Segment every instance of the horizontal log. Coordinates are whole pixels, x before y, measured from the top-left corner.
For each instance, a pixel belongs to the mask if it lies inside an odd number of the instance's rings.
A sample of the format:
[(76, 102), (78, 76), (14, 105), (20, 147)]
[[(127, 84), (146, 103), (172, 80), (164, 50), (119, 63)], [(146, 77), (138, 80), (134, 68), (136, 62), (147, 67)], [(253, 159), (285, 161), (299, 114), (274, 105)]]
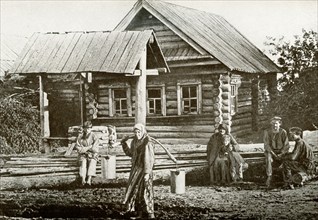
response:
[(239, 109), (239, 107), (250, 106), (252, 105), (252, 101), (250, 100), (246, 101), (239, 101), (237, 105), (238, 107)]
[(232, 127), (239, 126), (246, 124), (250, 124), (250, 126), (252, 122), (252, 118), (250, 117), (246, 117), (248, 118), (233, 119), (232, 121), (232, 125), (231, 125)]
[(250, 112), (252, 112), (252, 106), (245, 106), (243, 107), (239, 107), (237, 113), (240, 114)]
[(231, 126), (231, 131), (233, 132), (245, 130), (251, 130), (252, 129), (252, 125), (250, 124), (247, 124), (243, 125)]
[(213, 113), (214, 111), (214, 107), (212, 106), (203, 106), (202, 108), (202, 112), (205, 113)]

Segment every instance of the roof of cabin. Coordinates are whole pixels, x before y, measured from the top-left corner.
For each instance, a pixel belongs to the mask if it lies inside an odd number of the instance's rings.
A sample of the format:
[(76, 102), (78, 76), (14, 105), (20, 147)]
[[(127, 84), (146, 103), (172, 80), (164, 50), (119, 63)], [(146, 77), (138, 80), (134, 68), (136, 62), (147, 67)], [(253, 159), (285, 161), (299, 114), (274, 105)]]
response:
[(138, 0), (138, 1), (131, 10), (114, 30), (124, 30), (143, 7), (145, 9), (167, 26), (194, 48), (203, 54), (202, 49), (204, 50), (217, 59), (231, 70), (252, 73), (257, 73), (280, 72), (279, 68), (263, 53), (234, 27), (221, 16), (165, 2), (156, 0)]
[(21, 53), (10, 71), (12, 73), (20, 73), (24, 74), (35, 73), (71, 73), (94, 72), (121, 73), (133, 74), (142, 56), (142, 52), (146, 47), (151, 38), (155, 40), (151, 42), (151, 47), (156, 54), (152, 53), (150, 57), (155, 55), (156, 68), (168, 68), (165, 61), (152, 30), (145, 31), (134, 31), (120, 32), (116, 31), (110, 32), (78, 32), (56, 33), (36, 33), (32, 35), (27, 44)]

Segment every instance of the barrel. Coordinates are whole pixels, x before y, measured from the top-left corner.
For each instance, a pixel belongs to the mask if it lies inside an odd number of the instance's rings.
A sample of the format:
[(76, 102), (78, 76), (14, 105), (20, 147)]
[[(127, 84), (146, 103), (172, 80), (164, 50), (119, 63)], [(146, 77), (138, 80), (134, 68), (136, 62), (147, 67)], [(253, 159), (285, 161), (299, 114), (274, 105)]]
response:
[(106, 155), (101, 158), (101, 164), (102, 178), (105, 179), (115, 179), (116, 177), (116, 155)]
[(170, 178), (171, 184), (171, 193), (181, 194), (185, 193), (185, 172), (186, 171), (177, 169), (175, 170), (171, 170), (171, 180)]

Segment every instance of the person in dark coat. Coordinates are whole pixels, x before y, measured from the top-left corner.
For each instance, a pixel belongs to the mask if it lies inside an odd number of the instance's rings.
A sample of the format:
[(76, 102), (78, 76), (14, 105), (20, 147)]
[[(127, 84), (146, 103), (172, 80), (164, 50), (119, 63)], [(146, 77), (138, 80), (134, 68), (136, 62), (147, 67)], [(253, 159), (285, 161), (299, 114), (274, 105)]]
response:
[(309, 175), (313, 174), (315, 168), (313, 151), (311, 147), (301, 138), (302, 134), (302, 129), (301, 129), (297, 127), (294, 127), (289, 130), (291, 140), (295, 140), (295, 146), (292, 152), (291, 153), (287, 153), (282, 159), (283, 160), (283, 164), (284, 176), (285, 186), (289, 186), (292, 190), (294, 187), (293, 188), (292, 177), (292, 172), (301, 172), (305, 173)]
[(267, 178), (266, 182), (266, 186), (269, 188), (272, 180), (272, 167), (274, 161), (278, 166), (281, 164), (281, 160), (282, 156), (286, 154), (288, 152), (289, 148), (289, 143), (287, 131), (282, 128), (281, 127), (282, 122), (280, 117), (275, 116), (271, 119), (270, 124), (271, 122), (271, 127), (268, 129), (264, 131), (264, 142), (266, 169)]
[(220, 183), (223, 184), (228, 183), (231, 181), (230, 172), (229, 161), (228, 157), (223, 157), (223, 156), (220, 152), (223, 145), (223, 139), (222, 139), (224, 135), (229, 135), (230, 139), (230, 142), (233, 147), (233, 149), (238, 149), (238, 144), (235, 140), (231, 134), (229, 134), (227, 126), (221, 123), (218, 127), (218, 132), (212, 135), (207, 145), (207, 159), (209, 168), (210, 182), (212, 184)]
[(126, 155), (132, 158), (132, 165), (127, 187), (126, 190), (124, 203), (126, 207), (126, 212), (132, 212), (137, 211), (139, 218), (155, 219), (154, 210), (154, 205), (153, 182), (153, 170), (155, 158), (154, 151), (154, 146), (149, 137), (143, 124), (136, 124), (133, 130), (135, 135), (129, 147), (126, 141), (130, 138), (128, 136), (124, 137), (121, 142), (124, 151)]

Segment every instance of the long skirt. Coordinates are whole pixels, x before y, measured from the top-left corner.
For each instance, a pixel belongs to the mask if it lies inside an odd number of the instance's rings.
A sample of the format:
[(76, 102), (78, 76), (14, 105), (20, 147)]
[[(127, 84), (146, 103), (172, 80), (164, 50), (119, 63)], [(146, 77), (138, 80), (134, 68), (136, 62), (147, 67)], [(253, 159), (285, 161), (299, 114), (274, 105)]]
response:
[(134, 168), (131, 172), (129, 177), (128, 184), (126, 191), (124, 203), (125, 203), (127, 210), (125, 211), (136, 211), (145, 213), (149, 214), (153, 214), (154, 212), (154, 207), (153, 180), (153, 176), (151, 172), (150, 177), (146, 182), (144, 178), (144, 173), (142, 168)]
[(219, 183), (223, 184), (228, 183), (231, 181), (230, 172), (229, 160), (227, 157), (223, 157), (217, 156), (213, 164), (211, 165), (209, 170), (210, 174), (210, 183), (212, 184)]

